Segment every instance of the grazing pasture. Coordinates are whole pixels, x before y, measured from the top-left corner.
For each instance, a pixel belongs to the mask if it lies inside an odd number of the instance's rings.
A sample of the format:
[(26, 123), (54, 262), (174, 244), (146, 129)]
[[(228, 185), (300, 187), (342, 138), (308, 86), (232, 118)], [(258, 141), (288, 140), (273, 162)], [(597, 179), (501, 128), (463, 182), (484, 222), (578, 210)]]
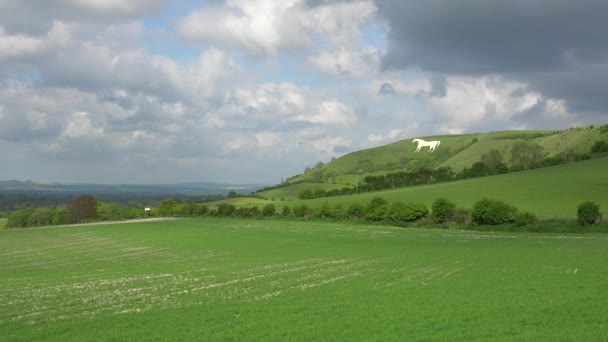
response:
[(67, 340), (373, 340), (606, 340), (608, 335), (608, 236), (599, 234), (573, 235), (494, 233), (441, 230), (409, 229), (341, 223), (203, 218), (171, 221), (6, 231), (0, 232), (0, 335), (4, 341)]

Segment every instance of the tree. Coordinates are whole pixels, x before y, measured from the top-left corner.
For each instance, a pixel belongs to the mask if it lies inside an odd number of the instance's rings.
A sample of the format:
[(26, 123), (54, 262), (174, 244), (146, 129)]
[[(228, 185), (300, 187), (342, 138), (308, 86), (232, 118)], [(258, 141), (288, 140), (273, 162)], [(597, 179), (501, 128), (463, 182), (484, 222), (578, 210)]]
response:
[(496, 149), (491, 149), (488, 153), (481, 156), (481, 162), (487, 166), (488, 171), (492, 174), (498, 174), (508, 172), (507, 167), (504, 162), (504, 158), (502, 154)]
[(86, 195), (82, 195), (75, 199), (72, 204), (68, 206), (68, 223), (80, 223), (89, 221), (94, 220), (97, 216), (97, 201), (94, 196)]
[(537, 143), (532, 143), (525, 141), (519, 141), (514, 144), (511, 149), (511, 162), (512, 166), (516, 169), (521, 169), (525, 170), (536, 167), (542, 160), (547, 154), (543, 147)]

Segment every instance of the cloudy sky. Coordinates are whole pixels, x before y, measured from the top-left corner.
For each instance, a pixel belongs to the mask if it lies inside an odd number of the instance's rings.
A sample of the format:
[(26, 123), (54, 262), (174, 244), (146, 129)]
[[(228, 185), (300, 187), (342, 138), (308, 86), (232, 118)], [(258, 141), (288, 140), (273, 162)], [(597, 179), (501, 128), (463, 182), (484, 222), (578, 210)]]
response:
[(320, 161), (325, 162), (348, 152), (424, 135), (515, 129), (560, 129), (587, 124), (608, 123), (608, 1), (535, 0), (485, 1), (469, 0), (375, 0), (217, 0), (201, 1), (139, 0), (0, 0), (0, 179), (111, 183), (170, 183), (196, 181), (276, 183)]

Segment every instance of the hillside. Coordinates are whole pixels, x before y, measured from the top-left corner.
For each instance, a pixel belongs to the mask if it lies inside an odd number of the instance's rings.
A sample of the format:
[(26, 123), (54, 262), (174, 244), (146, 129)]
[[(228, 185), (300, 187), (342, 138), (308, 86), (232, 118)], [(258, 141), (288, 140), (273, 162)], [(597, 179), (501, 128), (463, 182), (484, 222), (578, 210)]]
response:
[(454, 201), (458, 206), (470, 208), (475, 201), (485, 197), (504, 200), (516, 206), (520, 209), (532, 212), (542, 218), (576, 218), (576, 208), (581, 202), (590, 201), (597, 202), (604, 213), (608, 212), (608, 180), (605, 175), (608, 168), (608, 158), (602, 158), (561, 165), (494, 176), (419, 186), (409, 187), (385, 191), (364, 193), (311, 200), (294, 200), (278, 203), (291, 206), (305, 204), (312, 207), (317, 207), (326, 200), (333, 204), (341, 204), (346, 207), (355, 202), (366, 204), (374, 197), (379, 196), (389, 201), (421, 202), (430, 207), (437, 198), (444, 197)]
[(600, 140), (608, 141), (607, 125), (601, 126), (596, 125), (569, 129), (562, 131), (505, 131), (456, 135), (442, 135), (419, 137), (427, 141), (438, 140), (442, 142), (433, 153), (429, 153), (428, 148), (423, 147), (420, 152), (414, 153), (417, 145), (409, 138), (386, 145), (369, 149), (349, 153), (326, 164), (311, 169), (303, 174), (292, 177), (288, 180), (289, 183), (310, 182), (317, 182), (336, 183), (344, 185), (353, 185), (361, 177), (371, 174), (381, 174), (389, 172), (406, 171), (413, 171), (423, 168), (451, 167), (456, 173), (480, 160), (482, 155), (493, 149), (500, 151), (506, 164), (510, 165), (511, 149), (516, 142), (526, 141), (538, 144), (543, 147), (547, 157), (562, 156), (566, 150), (566, 155), (582, 155), (588, 153), (593, 145)]

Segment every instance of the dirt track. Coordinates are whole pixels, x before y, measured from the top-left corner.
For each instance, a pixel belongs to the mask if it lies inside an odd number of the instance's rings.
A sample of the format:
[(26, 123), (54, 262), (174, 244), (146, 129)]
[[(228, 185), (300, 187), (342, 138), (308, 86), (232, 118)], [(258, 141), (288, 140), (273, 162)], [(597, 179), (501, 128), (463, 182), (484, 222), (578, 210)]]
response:
[(113, 221), (105, 221), (86, 223), (77, 224), (61, 225), (51, 226), (37, 227), (25, 228), (5, 229), (0, 231), (19, 230), (46, 229), (50, 228), (65, 227), (88, 226), (93, 225), (97, 225), (120, 224), (136, 223), (147, 222), (152, 222), (163, 221), (176, 220), (176, 218), (160, 217), (156, 217), (152, 218), (136, 219), (131, 220)]

